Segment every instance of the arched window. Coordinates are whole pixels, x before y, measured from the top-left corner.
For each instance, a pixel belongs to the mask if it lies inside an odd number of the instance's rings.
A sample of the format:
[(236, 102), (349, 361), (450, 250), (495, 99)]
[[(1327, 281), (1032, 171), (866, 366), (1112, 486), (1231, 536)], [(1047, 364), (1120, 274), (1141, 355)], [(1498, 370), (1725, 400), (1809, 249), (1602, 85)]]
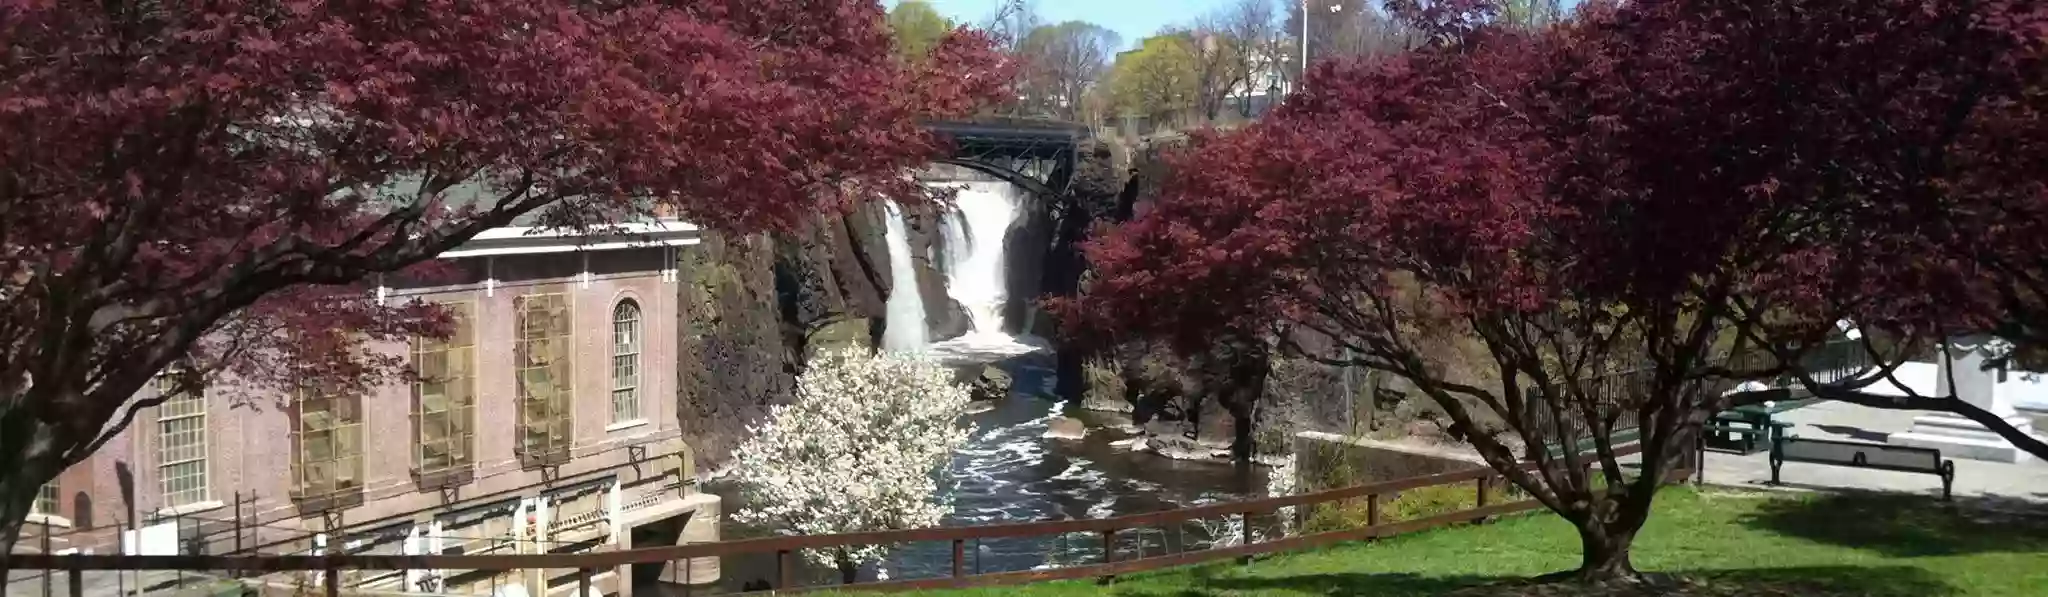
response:
[(641, 344), (641, 309), (631, 298), (619, 302), (613, 311), (612, 388), (612, 422), (616, 424), (640, 420), (639, 379)]

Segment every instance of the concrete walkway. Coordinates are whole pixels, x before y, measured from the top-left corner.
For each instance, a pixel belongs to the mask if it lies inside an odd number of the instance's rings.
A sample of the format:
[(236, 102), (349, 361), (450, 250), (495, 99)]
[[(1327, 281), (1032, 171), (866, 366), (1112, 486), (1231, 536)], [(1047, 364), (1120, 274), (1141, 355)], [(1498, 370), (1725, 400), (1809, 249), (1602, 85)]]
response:
[[(1876, 409), (1845, 403), (1828, 401), (1782, 413), (1779, 419), (1796, 424), (1790, 431), (1799, 437), (1877, 443), (1883, 443), (1889, 434), (1907, 431), (1923, 412)], [(1898, 492), (1940, 497), (1941, 481), (1935, 475), (1894, 472), (1802, 463), (1786, 463), (1781, 470), (1782, 488), (1832, 491), (1851, 490)], [(2018, 464), (1959, 459), (1953, 459), (1957, 470), (1954, 492), (1958, 497), (1985, 498), (1997, 501), (2015, 500), (2039, 504), (2048, 502), (2048, 462), (2033, 460)], [(1770, 470), (1767, 451), (1745, 456), (1711, 451), (1706, 456), (1705, 482), (1712, 484), (1769, 488)]]

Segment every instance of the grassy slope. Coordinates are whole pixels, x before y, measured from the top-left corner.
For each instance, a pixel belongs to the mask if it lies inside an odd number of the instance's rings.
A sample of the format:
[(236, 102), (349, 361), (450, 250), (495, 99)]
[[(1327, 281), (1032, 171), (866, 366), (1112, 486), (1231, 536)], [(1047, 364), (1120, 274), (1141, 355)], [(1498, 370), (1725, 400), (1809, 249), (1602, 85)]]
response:
[[(1706, 581), (1698, 595), (1852, 595), (1897, 596), (1984, 595), (2048, 596), (2048, 524), (2041, 520), (1958, 509), (1918, 496), (1783, 496), (1710, 490), (1672, 489), (1659, 497), (1658, 511), (1635, 546), (1637, 568)], [(1109, 586), (1072, 582), (945, 592), (949, 595), (1038, 596), (1113, 594), (1134, 597), (1195, 597), (1230, 595), (1433, 595), (1575, 567), (1580, 546), (1569, 525), (1546, 513), (1472, 526), (1265, 559), (1250, 566), (1216, 564), (1126, 577)], [(1520, 593), (1500, 586), (1495, 593)]]

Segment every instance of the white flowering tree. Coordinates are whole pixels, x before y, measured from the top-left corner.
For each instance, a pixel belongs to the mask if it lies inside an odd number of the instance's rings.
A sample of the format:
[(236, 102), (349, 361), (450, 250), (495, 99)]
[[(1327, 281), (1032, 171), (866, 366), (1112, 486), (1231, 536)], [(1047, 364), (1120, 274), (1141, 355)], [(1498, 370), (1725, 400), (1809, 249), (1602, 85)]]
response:
[[(739, 522), (766, 526), (792, 536), (935, 527), (951, 509), (950, 500), (939, 495), (940, 477), (951, 456), (968, 438), (968, 429), (958, 421), (970, 401), (968, 387), (954, 382), (954, 373), (927, 359), (893, 354), (871, 355), (857, 349), (820, 354), (799, 378), (795, 401), (773, 408), (764, 422), (750, 428), (751, 438), (738, 448), (735, 455), (748, 505), (733, 515)], [(845, 582), (853, 583), (859, 564), (880, 560), (890, 546), (878, 545), (806, 551), (807, 559), (839, 568)]]
[[(1295, 495), (1299, 490), (1298, 454), (1288, 454), (1280, 465), (1269, 468), (1266, 486), (1267, 497), (1279, 497)], [(1277, 509), (1276, 515), (1280, 518), (1282, 536), (1292, 533), (1295, 509), (1294, 505)]]

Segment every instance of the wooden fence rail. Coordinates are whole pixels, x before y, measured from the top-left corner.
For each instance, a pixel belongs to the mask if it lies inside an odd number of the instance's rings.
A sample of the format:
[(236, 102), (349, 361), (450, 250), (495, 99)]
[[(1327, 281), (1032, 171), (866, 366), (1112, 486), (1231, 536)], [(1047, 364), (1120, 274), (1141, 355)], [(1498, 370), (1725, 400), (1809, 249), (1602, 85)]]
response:
[[(1490, 467), (1467, 470), (1288, 496), (1196, 506), (1106, 518), (764, 538), (673, 546), (563, 554), (439, 555), (213, 556), (50, 555), (38, 554), (0, 555), (6, 569), (67, 570), (75, 580), (80, 571), (201, 570), (256, 572), (364, 570), (462, 570), (577, 569), (587, 572), (629, 565), (757, 553), (777, 553), (781, 590), (844, 589), (901, 590), (1010, 584), (1048, 580), (1100, 577), (1235, 557), (1243, 557), (1406, 533), (1540, 508), (1534, 500), (1489, 504), (1487, 490), (1503, 481)], [(902, 580), (846, 586), (793, 587), (794, 554), (799, 550), (854, 545), (895, 545), (917, 542), (952, 542), (951, 577)], [(964, 575), (964, 543), (969, 540), (1075, 534), (1089, 532), (1100, 537), (1106, 548), (1104, 563), (1035, 570)], [(1244, 516), (1245, 544), (1118, 560), (1115, 556), (1115, 538), (1120, 531), (1177, 525), (1193, 519)], [(1286, 508), (1346, 502), (1361, 499), (1367, 503), (1366, 526), (1251, 543), (1250, 517)], [(1417, 489), (1461, 484), (1474, 488), (1474, 508), (1391, 524), (1380, 519), (1386, 495)], [(1639, 445), (1616, 447), (1617, 455), (1634, 454)], [(339, 590), (329, 581), (328, 595)]]

